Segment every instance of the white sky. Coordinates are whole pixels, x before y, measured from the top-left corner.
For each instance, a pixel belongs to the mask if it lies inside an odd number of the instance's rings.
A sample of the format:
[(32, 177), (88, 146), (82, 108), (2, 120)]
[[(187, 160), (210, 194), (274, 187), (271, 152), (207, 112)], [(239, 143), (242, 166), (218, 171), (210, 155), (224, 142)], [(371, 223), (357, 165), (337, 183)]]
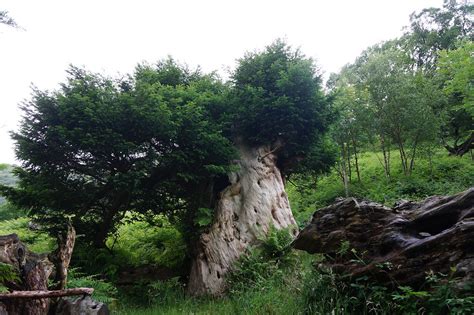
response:
[(25, 30), (16, 30), (0, 25), (0, 162), (15, 163), (13, 147), (8, 131), (16, 129), (21, 115), (17, 107), (20, 102), (29, 97), (31, 83), (42, 89), (54, 89), (65, 79), (65, 70), (69, 64), (84, 66), (89, 70), (113, 75), (132, 72), (136, 64), (143, 61), (154, 62), (169, 55), (194, 67), (200, 65), (204, 71), (218, 70), (224, 76), (227, 68), (234, 69), (236, 59), (249, 50), (260, 49), (277, 38), (284, 38), (295, 47), (300, 47), (305, 54), (316, 59), (321, 69), (327, 74), (338, 71), (343, 65), (354, 60), (360, 52), (370, 45), (402, 35), (402, 26), (408, 25), (410, 13), (423, 8), (442, 5), (442, 0), (297, 0), (290, 1), (270, 0), (176, 0), (172, 1), (148, 0), (123, 1), (119, 0), (0, 0), (0, 10), (6, 10)]

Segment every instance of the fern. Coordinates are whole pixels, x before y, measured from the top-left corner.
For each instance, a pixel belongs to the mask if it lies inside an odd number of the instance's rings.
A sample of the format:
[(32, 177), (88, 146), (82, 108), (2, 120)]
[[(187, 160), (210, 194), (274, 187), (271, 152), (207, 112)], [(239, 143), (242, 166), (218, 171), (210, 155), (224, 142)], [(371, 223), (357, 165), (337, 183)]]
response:
[(100, 279), (98, 275), (87, 275), (74, 268), (69, 269), (68, 286), (72, 288), (79, 287), (89, 287), (94, 288), (93, 297), (95, 300), (106, 303), (110, 303), (116, 300), (117, 293), (117, 288), (112, 284)]
[(0, 261), (0, 292), (4, 292), (8, 291), (7, 287), (5, 285), (6, 282), (11, 282), (20, 281), (20, 279), (14, 267), (8, 264), (2, 263)]

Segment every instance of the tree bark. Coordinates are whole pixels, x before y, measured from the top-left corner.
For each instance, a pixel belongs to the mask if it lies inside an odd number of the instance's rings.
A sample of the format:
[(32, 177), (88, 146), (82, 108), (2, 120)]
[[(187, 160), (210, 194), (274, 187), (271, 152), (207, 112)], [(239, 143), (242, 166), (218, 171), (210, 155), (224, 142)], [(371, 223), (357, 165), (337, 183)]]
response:
[[(66, 285), (67, 275), (67, 270), (71, 258), (75, 237), (75, 231), (69, 224), (67, 232), (58, 237), (58, 249), (49, 255), (45, 254), (36, 254), (28, 250), (25, 245), (21, 242), (16, 234), (0, 236), (0, 262), (13, 266), (19, 276), (20, 281), (3, 283), (8, 289), (16, 292), (0, 295), (0, 299), (5, 309), (10, 315), (21, 314), (42, 315), (47, 314), (50, 308), (50, 300), (42, 296), (48, 292), (48, 280), (51, 275), (55, 275), (60, 287)], [(31, 295), (31, 291), (35, 291), (36, 297), (23, 299), (17, 298), (23, 295)], [(38, 292), (44, 292), (39, 295)]]
[(280, 171), (276, 165), (277, 157), (271, 150), (270, 146), (264, 146), (257, 148), (251, 148), (239, 146), (240, 158), (238, 164), (240, 168), (237, 172), (229, 175), (230, 185), (221, 192), (216, 208), (214, 221), (208, 231), (200, 236), (191, 269), (188, 287), (188, 293), (192, 295), (219, 295), (225, 291), (225, 276), (231, 270), (233, 265), (249, 247), (258, 243), (260, 239), (264, 238), (272, 226), (278, 229), (286, 228), (296, 224), (292, 214)]
[(71, 296), (84, 295), (91, 295), (95, 289), (91, 288), (73, 288), (71, 289), (58, 290), (44, 291), (15, 291), (8, 293), (0, 293), (0, 300), (11, 299), (38, 299), (51, 298)]
[[(20, 240), (16, 234), (10, 234), (12, 235), (0, 236), (0, 261), (4, 263), (12, 265), (16, 270), (20, 276), (21, 282), (15, 283), (4, 283), (8, 288), (18, 290), (18, 289), (30, 291), (43, 291), (47, 290), (47, 281), (55, 266), (48, 259), (46, 255), (40, 255), (30, 252)], [(25, 314), (38, 315), (47, 314), (49, 309), (49, 299), (39, 299), (22, 301), (7, 299), (1, 299), (4, 305), (8, 314)]]
[[(433, 196), (420, 203), (416, 203), (404, 201), (392, 208), (366, 201), (348, 198), (315, 212), (310, 224), (303, 229), (293, 244), (294, 248), (314, 253), (324, 253), (333, 258), (326, 263), (335, 270), (356, 277), (367, 276), (385, 285), (393, 286), (408, 285), (419, 289), (425, 282), (426, 273), (439, 272), (449, 274), (454, 266), (454, 277), (459, 279), (459, 287), (474, 281), (474, 187), (457, 195), (445, 197)], [(347, 241), (351, 250), (341, 253), (341, 245)]]
[(68, 228), (66, 233), (62, 233), (58, 235), (57, 240), (58, 247), (56, 251), (49, 255), (49, 259), (55, 264), (56, 268), (56, 272), (55, 281), (57, 282), (56, 289), (58, 290), (62, 290), (66, 288), (67, 282), (68, 269), (72, 255), (73, 250), (75, 242), (76, 234), (75, 230), (69, 223)]
[(444, 145), (450, 154), (451, 155), (462, 156), (471, 150), (474, 149), (474, 132), (472, 132), (469, 138), (468, 138), (459, 145), (457, 143), (457, 139), (453, 146), (449, 146), (449, 145), (445, 143)]

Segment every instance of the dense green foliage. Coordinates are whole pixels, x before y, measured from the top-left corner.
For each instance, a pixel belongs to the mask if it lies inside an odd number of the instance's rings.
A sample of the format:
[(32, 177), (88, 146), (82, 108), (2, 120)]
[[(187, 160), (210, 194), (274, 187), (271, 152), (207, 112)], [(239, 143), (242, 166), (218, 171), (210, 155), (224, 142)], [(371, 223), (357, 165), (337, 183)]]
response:
[[(429, 156), (418, 159), (411, 175), (406, 177), (399, 161), (395, 160), (392, 166), (392, 175), (390, 179), (386, 178), (384, 171), (381, 153), (371, 152), (362, 153), (359, 158), (359, 164), (361, 176), (360, 181), (356, 178), (354, 168), (352, 168), (352, 180), (348, 181), (347, 186), (348, 195), (381, 203), (391, 207), (399, 199), (414, 200), (422, 200), (429, 196), (454, 194), (464, 190), (474, 185), (474, 163), (469, 155), (462, 158), (447, 155), (444, 150), (438, 149)], [(287, 190), (291, 202), (292, 210), (299, 224), (304, 225), (316, 209), (324, 207), (332, 203), (335, 199), (346, 195), (344, 183), (336, 166), (330, 174), (315, 179), (306, 177), (298, 176), (293, 177), (287, 186)]]
[(295, 170), (297, 159), (302, 160), (310, 155), (315, 144), (320, 144), (322, 135), (327, 128), (330, 117), (328, 100), (324, 95), (321, 88), (321, 80), (314, 62), (306, 57), (298, 50), (294, 50), (282, 41), (278, 40), (261, 52), (248, 54), (240, 60), (233, 77), (234, 88), (232, 92), (232, 104), (236, 112), (235, 127), (235, 133), (242, 138), (244, 142), (258, 145), (265, 144), (270, 144), (273, 150), (279, 157), (280, 168), (285, 174)]
[[(154, 215), (162, 214), (175, 223), (188, 244), (211, 222), (217, 194), (225, 187), (227, 173), (232, 170), (231, 161), (235, 156), (234, 144), (269, 145), (277, 156), (280, 167), (286, 174), (303, 169), (316, 173), (327, 170), (333, 161), (324, 144), (323, 133), (327, 129), (329, 109), (313, 62), (281, 41), (277, 41), (261, 52), (250, 54), (240, 60), (231, 84), (223, 84), (215, 74), (203, 74), (198, 70), (192, 71), (170, 59), (159, 62), (156, 66), (139, 65), (134, 75), (125, 79), (116, 80), (73, 67), (69, 68), (67, 81), (55, 92), (34, 90), (32, 99), (23, 105), (24, 117), (19, 131), (12, 134), (16, 147), (16, 155), (23, 165), (15, 170), (19, 180), (18, 187), (0, 186), (1, 191), (16, 206), (26, 209), (54, 235), (69, 219), (83, 237), (81, 241), (93, 244), (97, 248), (107, 247), (106, 238), (117, 231), (125, 215), (149, 217), (152, 222)], [(306, 158), (307, 163), (297, 169), (297, 163)], [(251, 78), (249, 72), (256, 72)]]
[(14, 267), (11, 265), (0, 262), (0, 293), (9, 291), (8, 290), (4, 285), (5, 282), (14, 282), (20, 280), (18, 275)]
[(397, 155), (404, 174), (409, 176), (413, 171), (417, 159), (431, 156), (435, 147), (442, 143), (450, 154), (462, 156), (468, 153), (474, 146), (472, 99), (473, 88), (472, 81), (474, 74), (472, 53), (473, 45), (472, 17), (474, 6), (468, 4), (447, 0), (441, 9), (430, 8), (411, 15), (411, 26), (404, 36), (369, 47), (351, 64), (346, 65), (339, 74), (332, 74), (327, 86), (334, 100), (333, 105), (336, 114), (336, 122), (332, 125), (331, 136), (339, 151), (337, 168), (345, 187), (345, 194), (348, 195), (348, 184), (354, 167), (358, 181), (362, 176), (359, 164), (360, 153), (364, 151), (379, 151), (386, 178), (393, 177), (392, 170)]
[[(0, 220), (0, 235), (5, 235), (14, 233), (18, 235), (21, 241), (27, 244), (28, 248), (32, 251), (39, 253), (43, 253), (52, 251), (56, 242), (44, 230), (39, 230), (37, 226), (30, 224), (31, 220), (25, 216), (14, 219)], [(18, 211), (12, 206), (10, 211)], [(8, 216), (13, 216), (8, 212), (5, 214)]]
[[(227, 174), (235, 169), (236, 147), (266, 145), (277, 158), (277, 164), (286, 179), (288, 195), (296, 221), (302, 227), (313, 212), (340, 197), (353, 196), (391, 205), (399, 199), (421, 200), (431, 195), (453, 194), (474, 186), (474, 112), (473, 5), (452, 0), (445, 0), (442, 8), (430, 8), (412, 14), (407, 32), (401, 37), (369, 47), (351, 64), (331, 76), (324, 91), (319, 72), (313, 60), (279, 40), (259, 51), (248, 53), (239, 60), (229, 82), (224, 82), (214, 73), (206, 74), (178, 63), (170, 58), (153, 65), (140, 63), (133, 74), (119, 80), (74, 67), (68, 69), (68, 79), (55, 91), (33, 90), (33, 98), (23, 104), (24, 117), (19, 131), (12, 134), (21, 168), (0, 164), (0, 193), (8, 198), (8, 202), (0, 196), (0, 234), (16, 233), (34, 252), (52, 251), (55, 234), (71, 220), (78, 233), (69, 282), (69, 287), (88, 286), (95, 288), (95, 298), (106, 302), (119, 314), (447, 314), (474, 314), (474, 298), (458, 293), (452, 275), (428, 274), (424, 286), (417, 289), (397, 286), (383, 287), (365, 278), (349, 278), (322, 267), (325, 257), (296, 252), (290, 248), (291, 233), (273, 229), (241, 258), (227, 278), (228, 292), (221, 298), (191, 298), (185, 294), (186, 273), (194, 241), (214, 220), (214, 208), (220, 192), (228, 185)], [(151, 281), (146, 277), (129, 286), (118, 285), (122, 272), (149, 266), (165, 267), (182, 275), (165, 281)], [(0, 283), (13, 279), (12, 269), (0, 263)], [(4, 11), (0, 11), (0, 23), (15, 25)], [(341, 251), (350, 252), (350, 248), (341, 243)], [(364, 264), (356, 252), (353, 261)]]
[[(75, 68), (70, 68), (68, 81), (59, 91), (51, 93), (35, 90), (31, 101), (23, 105), (25, 116), (20, 131), (12, 136), (16, 142), (17, 156), (24, 164), (16, 172), (19, 178), (18, 189), (3, 187), (5, 194), (18, 205), (26, 208), (44, 224), (48, 224), (52, 231), (70, 216), (77, 231), (97, 246), (104, 247), (107, 236), (114, 232), (127, 210), (132, 210), (137, 213), (165, 213), (177, 216), (184, 215), (193, 218), (192, 211), (201, 206), (210, 206), (201, 199), (214, 177), (225, 173), (233, 151), (228, 140), (221, 135), (219, 124), (213, 121), (210, 112), (213, 106), (220, 106), (222, 85), (211, 76), (205, 76), (198, 73), (188, 74), (171, 60), (154, 68), (146, 66), (138, 67), (135, 78), (119, 82)], [(168, 77), (174, 76), (174, 70), (180, 71), (183, 76), (179, 85)]]

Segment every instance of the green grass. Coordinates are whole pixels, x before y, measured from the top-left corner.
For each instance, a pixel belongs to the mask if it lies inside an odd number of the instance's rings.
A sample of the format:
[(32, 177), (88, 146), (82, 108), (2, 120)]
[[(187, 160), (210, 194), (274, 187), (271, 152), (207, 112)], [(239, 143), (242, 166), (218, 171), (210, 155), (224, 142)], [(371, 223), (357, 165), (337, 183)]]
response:
[(27, 245), (29, 250), (38, 253), (43, 253), (51, 251), (55, 248), (55, 240), (43, 231), (33, 230), (29, 228), (30, 219), (26, 217), (19, 217), (21, 218), (0, 221), (0, 235), (12, 234), (14, 233), (18, 235), (21, 241)]
[[(433, 155), (431, 167), (428, 158), (420, 158), (416, 160), (413, 172), (410, 176), (405, 176), (402, 171), (400, 162), (396, 151), (392, 151), (391, 179), (386, 178), (381, 164), (375, 153), (369, 152), (363, 153), (360, 158), (361, 182), (358, 182), (353, 168), (352, 179), (349, 185), (349, 196), (372, 200), (390, 206), (399, 199), (406, 199), (418, 201), (432, 195), (446, 195), (458, 193), (474, 185), (474, 162), (469, 155), (462, 157), (448, 156), (445, 150), (439, 150)], [(308, 179), (294, 178), (287, 186), (287, 190), (294, 215), (301, 226), (309, 218), (314, 211), (330, 204), (338, 197), (345, 197), (344, 189), (341, 179), (334, 169), (330, 174), (319, 178), (316, 182), (309, 182)]]
[[(222, 297), (214, 298), (210, 297), (196, 298), (186, 296), (183, 285), (178, 282), (171, 280), (170, 286), (162, 283), (155, 284), (159, 289), (153, 288), (154, 283), (144, 293), (152, 296), (146, 307), (129, 305), (123, 305), (117, 310), (117, 314), (123, 315), (134, 314), (140, 315), (157, 314), (255, 314), (303, 314), (305, 306), (301, 290), (307, 277), (311, 272), (311, 264), (315, 257), (305, 253), (292, 251), (294, 258), (300, 263), (288, 265), (284, 267), (276, 266), (274, 261), (265, 257), (254, 256), (253, 267), (247, 266), (249, 268), (257, 268), (263, 277), (257, 282), (244, 280), (238, 285), (232, 285), (229, 293)], [(262, 273), (262, 268), (270, 268)]]

